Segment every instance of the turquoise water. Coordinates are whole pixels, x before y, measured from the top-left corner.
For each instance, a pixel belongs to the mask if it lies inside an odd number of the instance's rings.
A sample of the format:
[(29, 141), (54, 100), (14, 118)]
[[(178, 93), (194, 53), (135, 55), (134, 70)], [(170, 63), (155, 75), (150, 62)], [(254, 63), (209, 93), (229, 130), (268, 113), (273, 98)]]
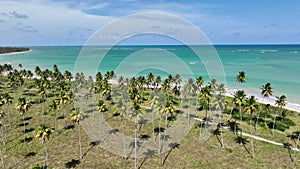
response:
[[(271, 83), (274, 89), (274, 96), (285, 94), (290, 102), (300, 103), (300, 80), (299, 76), (300, 68), (300, 45), (220, 45), (215, 47), (224, 68), (224, 72), (226, 79), (226, 85), (230, 88), (244, 88), (252, 92), (260, 92), (261, 86), (267, 82)], [(186, 66), (192, 71), (195, 76), (202, 75), (208, 82), (209, 78), (208, 73), (205, 68), (205, 62), (214, 62), (209, 60), (204, 62), (197, 57), (188, 47), (182, 46), (116, 46), (107, 53), (107, 47), (87, 47), (89, 50), (80, 61), (90, 75), (97, 69), (101, 71), (113, 70), (119, 72), (123, 75), (142, 74), (146, 74), (150, 71), (165, 76), (169, 73), (179, 73), (185, 78), (189, 77), (189, 72), (183, 68)], [(66, 70), (73, 71), (79, 54), (82, 48), (81, 46), (55, 47), (30, 47), (32, 52), (19, 54), (0, 55), (0, 64), (9, 63), (16, 67), (20, 62), (24, 68), (34, 70), (34, 67), (38, 65), (43, 69), (47, 68), (52, 69), (53, 64), (57, 64), (62, 71)], [(243, 69), (247, 74), (248, 78), (245, 84), (237, 84), (235, 81), (236, 74)], [(99, 55), (106, 55), (98, 67)], [(152, 65), (160, 66), (159, 70)], [(216, 67), (212, 69), (221, 69), (222, 67)]]

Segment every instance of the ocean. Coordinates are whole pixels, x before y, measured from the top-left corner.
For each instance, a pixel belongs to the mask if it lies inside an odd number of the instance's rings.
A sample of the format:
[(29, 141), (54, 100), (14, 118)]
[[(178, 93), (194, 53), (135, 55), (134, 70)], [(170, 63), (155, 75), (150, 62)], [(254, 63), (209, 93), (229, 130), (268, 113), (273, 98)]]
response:
[[(230, 91), (240, 88), (245, 89), (250, 94), (255, 94), (258, 98), (262, 85), (268, 82), (272, 84), (274, 91), (273, 96), (286, 95), (288, 101), (292, 104), (296, 105), (300, 104), (300, 45), (218, 45), (214, 46), (219, 58), (207, 59), (202, 59), (203, 56), (198, 57), (189, 47), (185, 46), (116, 46), (111, 49), (105, 46), (101, 47), (94, 46), (85, 47), (85, 51), (81, 53), (82, 46), (37, 46), (30, 47), (31, 51), (26, 53), (8, 54), (0, 55), (0, 64), (11, 63), (16, 69), (20, 62), (24, 68), (34, 70), (36, 65), (43, 69), (51, 69), (55, 63), (62, 71), (68, 70), (72, 72), (76, 69), (86, 71), (85, 73), (92, 75), (97, 71), (104, 72), (114, 70), (118, 75), (129, 76), (140, 74), (146, 75), (150, 71), (165, 78), (170, 73), (174, 74), (179, 73), (184, 80), (192, 75), (196, 77), (200, 75), (204, 77), (207, 83), (210, 79), (214, 78), (210, 76), (212, 71), (222, 71), (226, 85)], [(248, 78), (245, 83), (239, 84), (234, 80), (239, 71), (245, 71)], [(210, 62), (210, 72), (205, 68)], [(220, 74), (216, 77), (217, 81), (218, 79)]]

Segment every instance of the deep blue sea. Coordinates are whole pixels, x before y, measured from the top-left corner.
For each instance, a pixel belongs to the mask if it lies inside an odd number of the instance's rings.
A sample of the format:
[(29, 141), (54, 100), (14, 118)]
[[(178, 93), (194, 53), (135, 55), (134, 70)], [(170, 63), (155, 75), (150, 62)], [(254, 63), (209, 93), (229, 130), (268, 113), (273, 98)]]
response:
[[(186, 46), (116, 46), (112, 48), (106, 47), (89, 46), (84, 48), (81, 46), (58, 46), (30, 47), (31, 51), (27, 53), (10, 54), (0, 55), (0, 64), (9, 63), (16, 67), (20, 62), (24, 68), (34, 70), (35, 66), (39, 66), (43, 69), (48, 68), (50, 70), (55, 63), (62, 71), (67, 70), (74, 72), (74, 68), (84, 71), (88, 74), (92, 75), (97, 71), (103, 72), (113, 70), (119, 75), (130, 76), (140, 74), (146, 74), (150, 71), (160, 75), (164, 77), (170, 73), (174, 74), (178, 73), (185, 79), (191, 75), (196, 76), (202, 75), (206, 80), (206, 82), (213, 78), (218, 79), (224, 77), (226, 85), (229, 89), (240, 88), (246, 89), (250, 93), (259, 95), (262, 85), (267, 82), (271, 83), (274, 89), (274, 96), (286, 95), (289, 102), (300, 104), (300, 45), (219, 45), (214, 46), (215, 51), (204, 51), (213, 49), (204, 47), (198, 47), (199, 51), (203, 50), (204, 52), (198, 55), (190, 48)], [(248, 78), (245, 84), (241, 84), (236, 83), (235, 78), (239, 71), (245, 71)], [(224, 72), (214, 77), (214, 72)], [(212, 57), (209, 55), (217, 55)]]

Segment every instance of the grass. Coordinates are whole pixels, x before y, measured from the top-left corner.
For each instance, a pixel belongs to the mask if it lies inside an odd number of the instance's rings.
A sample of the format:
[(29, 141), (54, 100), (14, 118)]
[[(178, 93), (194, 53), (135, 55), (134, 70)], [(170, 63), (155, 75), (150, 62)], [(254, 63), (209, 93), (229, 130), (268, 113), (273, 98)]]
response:
[[(165, 152), (165, 156), (169, 153), (164, 165), (161, 165), (161, 156), (155, 156), (151, 158), (137, 158), (138, 167), (142, 164), (141, 168), (235, 168), (300, 168), (300, 152), (297, 153), (295, 162), (291, 161), (289, 150), (286, 148), (254, 140), (255, 152), (255, 157), (253, 160), (247, 150), (251, 152), (251, 139), (246, 137), (247, 143), (243, 146), (235, 141), (236, 137), (232, 131), (226, 130), (223, 133), (225, 148), (222, 149), (216, 135), (212, 135), (206, 142), (199, 143), (199, 127), (192, 127), (189, 133), (180, 142), (178, 148), (174, 148), (171, 152)], [(78, 125), (72, 123), (68, 115), (65, 119), (58, 119), (58, 131), (55, 131), (53, 135), (47, 143), (49, 155), (49, 167), (61, 168), (134, 168), (134, 162), (133, 156), (126, 161), (121, 157), (113, 154), (96, 144), (96, 140), (92, 140), (82, 128), (81, 133), (82, 148), (84, 156), (82, 160), (79, 160)], [(4, 155), (4, 161), (7, 168), (29, 168), (36, 163), (43, 165), (45, 161), (45, 154), (44, 147), (41, 142), (35, 138), (35, 130), (41, 123), (41, 104), (33, 104), (29, 111), (25, 115), (26, 119), (26, 142), (23, 142), (24, 138), (22, 117), (14, 110), (15, 100), (11, 106), (11, 126), (8, 126), (7, 114), (3, 120), (6, 140), (5, 148), (1, 143), (0, 148)], [(293, 145), (293, 141), (286, 136), (299, 128), (300, 120), (298, 113), (292, 112), (287, 116), (298, 124), (283, 132), (275, 130), (275, 135), (270, 134), (270, 129), (261, 126), (252, 134), (268, 139), (279, 142), (289, 142)], [(122, 131), (120, 124), (120, 117), (113, 116), (114, 112), (111, 108), (114, 107), (109, 100), (105, 102), (109, 110), (103, 113), (107, 122), (115, 129)], [(48, 98), (45, 110), (46, 111), (45, 120), (46, 125), (54, 128), (54, 118), (53, 114), (48, 112), (48, 101), (54, 98)], [(134, 123), (126, 118), (124, 121), (125, 134), (129, 136), (134, 136)], [(152, 123), (147, 123), (141, 127), (137, 134), (152, 135)], [(35, 96), (36, 89), (31, 89), (23, 92), (32, 100), (38, 100), (38, 96)], [(243, 121), (243, 132), (249, 132), (249, 122)], [(9, 91), (6, 82), (2, 80), (1, 91)], [(228, 114), (223, 114), (222, 121), (227, 122)], [(70, 129), (64, 129), (66, 119), (69, 126), (70, 124)], [(14, 90), (9, 90), (14, 97), (17, 97)], [(155, 126), (158, 126), (159, 118), (154, 121)], [(165, 127), (165, 121), (162, 117), (162, 127)], [(8, 106), (2, 106), (3, 110), (7, 110)], [(59, 111), (57, 117), (61, 116), (63, 112)], [(32, 84), (29, 80), (24, 86)], [(199, 114), (204, 115), (204, 111), (200, 111)], [(183, 110), (188, 110), (184, 106)], [(71, 114), (66, 111), (66, 115)], [(169, 126), (173, 126), (172, 121)]]

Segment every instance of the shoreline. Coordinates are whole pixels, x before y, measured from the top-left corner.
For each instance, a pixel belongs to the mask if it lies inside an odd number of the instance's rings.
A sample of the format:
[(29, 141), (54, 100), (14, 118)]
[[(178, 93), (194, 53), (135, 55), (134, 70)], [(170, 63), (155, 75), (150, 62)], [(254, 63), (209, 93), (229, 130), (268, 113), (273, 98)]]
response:
[(0, 56), (10, 55), (17, 54), (22, 54), (31, 52), (32, 50), (31, 49), (27, 51), (16, 52), (4, 53), (0, 54)]
[[(246, 89), (246, 90), (244, 89), (245, 92), (247, 96), (246, 97), (248, 98), (253, 95), (257, 100), (258, 103), (266, 104), (270, 104), (271, 106), (278, 107), (275, 104), (275, 102), (277, 98), (274, 96), (272, 96), (268, 98), (264, 98), (258, 93), (260, 92), (251, 92)], [(293, 103), (289, 101), (286, 101), (286, 106), (282, 108), (285, 109), (298, 112), (299, 114), (300, 112), (300, 104), (296, 103)], [(226, 92), (225, 96), (233, 97), (234, 92), (240, 89), (230, 88), (226, 88)]]

